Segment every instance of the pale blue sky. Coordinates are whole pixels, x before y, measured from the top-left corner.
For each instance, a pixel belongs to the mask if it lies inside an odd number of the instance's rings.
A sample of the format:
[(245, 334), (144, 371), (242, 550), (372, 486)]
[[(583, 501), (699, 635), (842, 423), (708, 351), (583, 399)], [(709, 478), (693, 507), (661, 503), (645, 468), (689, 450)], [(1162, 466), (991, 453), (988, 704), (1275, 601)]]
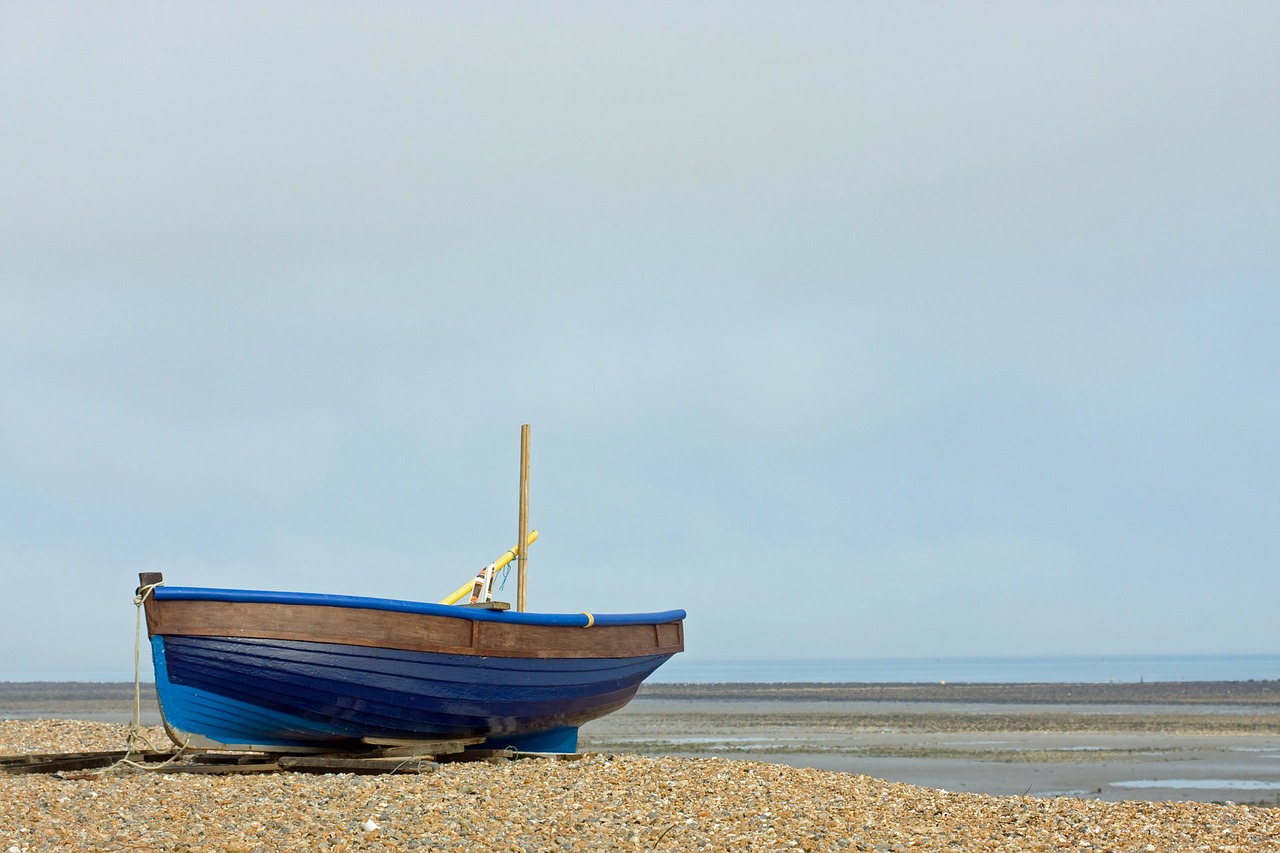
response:
[(160, 569), (171, 582), (438, 599), (515, 542), (519, 424), (533, 423), (531, 606), (551, 611), (688, 609), (688, 658), (1280, 652), (1280, 393), (1280, 58), (1280, 4), (1266, 3), (304, 3), (0, 3), (0, 560), (9, 589), (0, 649), (6, 672), (52, 674), (130, 668), (136, 572)]

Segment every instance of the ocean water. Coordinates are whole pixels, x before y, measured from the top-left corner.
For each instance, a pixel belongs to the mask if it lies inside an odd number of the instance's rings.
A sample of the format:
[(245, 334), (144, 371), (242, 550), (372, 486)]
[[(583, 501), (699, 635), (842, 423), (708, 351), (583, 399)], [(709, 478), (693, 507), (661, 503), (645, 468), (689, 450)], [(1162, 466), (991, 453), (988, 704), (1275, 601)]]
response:
[(700, 660), (679, 655), (662, 666), (648, 681), (659, 683), (935, 683), (943, 681), (954, 683), (1111, 683), (1280, 680), (1280, 654), (1255, 655), (1187, 655), (1018, 657), (958, 657), (800, 660)]
[[(0, 682), (24, 683), (39, 682), (97, 682), (132, 683), (134, 679), (133, 669), (97, 670), (51, 670), (29, 669), (0, 670)], [(154, 680), (152, 665), (149, 659), (142, 662), (140, 676), (142, 681), (149, 682)]]
[[(680, 654), (663, 665), (647, 681), (657, 683), (929, 683), (1128, 683), (1148, 682), (1280, 680), (1280, 654), (1240, 655), (1001, 657), (964, 657), (784, 660), (704, 660)], [(64, 681), (133, 682), (133, 670), (71, 671), (0, 670), (0, 682)], [(154, 678), (149, 660), (142, 660), (141, 678), (149, 682)]]

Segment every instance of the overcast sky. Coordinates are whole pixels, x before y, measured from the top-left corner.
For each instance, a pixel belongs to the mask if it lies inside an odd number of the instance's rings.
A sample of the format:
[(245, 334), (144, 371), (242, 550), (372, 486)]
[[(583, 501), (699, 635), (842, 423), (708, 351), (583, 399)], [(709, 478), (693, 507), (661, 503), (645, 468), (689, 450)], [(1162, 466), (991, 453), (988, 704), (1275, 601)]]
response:
[(130, 670), (137, 571), (163, 571), (170, 584), (304, 590), (437, 600), (515, 543), (520, 423), (532, 423), (530, 607), (554, 612), (687, 609), (687, 659), (1280, 652), (1280, 3), (1033, 3), (0, 3), (0, 560), (7, 588), (0, 678)]

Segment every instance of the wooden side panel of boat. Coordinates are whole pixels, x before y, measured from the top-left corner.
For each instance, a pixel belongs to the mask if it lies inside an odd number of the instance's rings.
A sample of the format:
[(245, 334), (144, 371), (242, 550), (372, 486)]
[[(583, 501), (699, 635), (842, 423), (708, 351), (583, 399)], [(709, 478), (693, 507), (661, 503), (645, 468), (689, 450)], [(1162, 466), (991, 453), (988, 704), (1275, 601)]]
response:
[(386, 649), (514, 658), (619, 658), (676, 653), (683, 650), (683, 623), (596, 626), (584, 628), (511, 623), (369, 609), (317, 605), (183, 600), (159, 600), (148, 596), (145, 605), (149, 636), (212, 636), (330, 643)]

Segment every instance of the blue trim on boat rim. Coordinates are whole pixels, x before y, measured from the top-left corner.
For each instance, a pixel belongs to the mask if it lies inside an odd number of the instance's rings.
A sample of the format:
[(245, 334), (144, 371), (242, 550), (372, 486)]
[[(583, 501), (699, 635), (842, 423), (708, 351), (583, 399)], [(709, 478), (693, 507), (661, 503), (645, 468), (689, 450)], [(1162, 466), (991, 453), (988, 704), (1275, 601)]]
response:
[(623, 614), (593, 614), (589, 617), (586, 613), (551, 614), (490, 610), (432, 603), (357, 596), (274, 591), (158, 586), (153, 593), (156, 600), (182, 600), (238, 602), (343, 607), (441, 616), (477, 621), (488, 621), (532, 625), (570, 627), (639, 625), (677, 622), (687, 617), (684, 610)]

